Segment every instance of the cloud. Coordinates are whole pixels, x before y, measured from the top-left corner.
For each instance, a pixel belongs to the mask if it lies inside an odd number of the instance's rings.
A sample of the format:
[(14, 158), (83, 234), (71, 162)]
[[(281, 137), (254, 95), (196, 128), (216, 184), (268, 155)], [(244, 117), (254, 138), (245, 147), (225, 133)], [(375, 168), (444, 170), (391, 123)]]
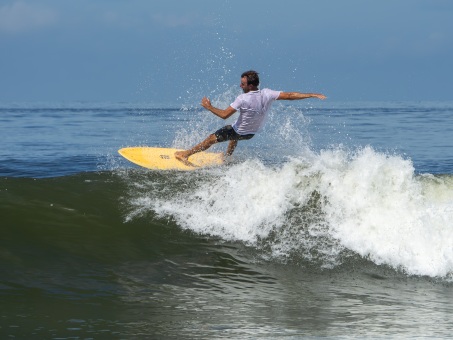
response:
[(57, 20), (57, 12), (50, 9), (40, 8), (28, 4), (22, 1), (15, 1), (8, 5), (0, 6), (0, 32), (15, 33), (30, 31), (36, 29), (53, 25)]

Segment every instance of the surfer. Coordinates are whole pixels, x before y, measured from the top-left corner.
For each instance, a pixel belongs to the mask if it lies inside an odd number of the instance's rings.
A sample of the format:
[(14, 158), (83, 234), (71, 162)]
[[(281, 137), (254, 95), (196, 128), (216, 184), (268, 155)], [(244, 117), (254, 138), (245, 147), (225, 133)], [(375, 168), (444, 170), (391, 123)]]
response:
[(212, 106), (208, 97), (203, 97), (201, 103), (203, 107), (222, 119), (227, 119), (239, 110), (239, 117), (233, 125), (227, 125), (208, 136), (205, 140), (188, 150), (175, 152), (175, 157), (180, 161), (187, 165), (192, 166), (188, 159), (193, 154), (206, 150), (216, 143), (220, 142), (229, 141), (226, 153), (227, 156), (231, 156), (235, 149), (239, 140), (246, 140), (250, 139), (258, 132), (262, 125), (267, 112), (274, 100), (300, 100), (310, 98), (317, 98), (323, 100), (326, 98), (323, 94), (311, 93), (289, 92), (276, 91), (268, 89), (259, 90), (259, 74), (255, 71), (252, 70), (244, 72), (241, 76), (241, 81), (240, 86), (243, 90), (243, 94), (239, 95), (229, 107), (223, 110)]

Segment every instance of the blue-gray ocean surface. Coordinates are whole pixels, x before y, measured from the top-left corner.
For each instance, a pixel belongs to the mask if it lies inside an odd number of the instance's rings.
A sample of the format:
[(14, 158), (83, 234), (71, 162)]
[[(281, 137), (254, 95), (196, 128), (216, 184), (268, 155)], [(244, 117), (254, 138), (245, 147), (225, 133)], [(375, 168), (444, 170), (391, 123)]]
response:
[[(144, 170), (121, 158), (116, 150), (128, 146), (151, 146), (188, 148), (226, 123), (196, 105), (160, 105), (145, 103), (0, 103), (0, 232), (0, 338), (39, 339), (255, 339), (296, 339), (304, 337), (354, 338), (421, 337), (449, 338), (453, 330), (453, 102), (391, 102), (341, 103), (309, 100), (298, 102), (275, 102), (264, 130), (249, 141), (240, 142), (233, 158), (226, 165), (189, 172)], [(213, 105), (226, 107), (234, 97), (213, 98)], [(212, 150), (223, 151), (227, 144), (217, 144)]]

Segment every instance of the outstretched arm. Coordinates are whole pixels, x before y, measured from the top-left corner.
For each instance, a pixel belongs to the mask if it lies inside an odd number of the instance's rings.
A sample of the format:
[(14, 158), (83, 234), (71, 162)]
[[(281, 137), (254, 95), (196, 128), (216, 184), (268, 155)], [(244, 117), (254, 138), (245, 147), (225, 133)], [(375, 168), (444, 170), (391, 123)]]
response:
[(201, 105), (208, 110), (217, 116), (223, 119), (227, 119), (228, 118), (236, 112), (236, 110), (230, 106), (226, 109), (225, 110), (219, 109), (211, 105), (209, 98), (205, 97), (204, 96), (201, 102)]
[(310, 98), (317, 98), (323, 100), (327, 98), (323, 94), (311, 93), (290, 92), (289, 92), (281, 92), (277, 100), (300, 100)]

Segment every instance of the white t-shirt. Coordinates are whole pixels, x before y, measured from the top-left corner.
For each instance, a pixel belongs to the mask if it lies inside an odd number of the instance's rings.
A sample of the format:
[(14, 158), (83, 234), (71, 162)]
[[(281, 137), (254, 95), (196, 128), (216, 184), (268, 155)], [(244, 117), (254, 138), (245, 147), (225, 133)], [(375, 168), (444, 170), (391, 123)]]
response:
[(265, 119), (267, 113), (273, 101), (277, 99), (281, 92), (268, 89), (264, 89), (262, 90), (252, 91), (239, 95), (230, 106), (240, 113), (238, 118), (232, 126), (235, 131), (240, 135), (255, 134), (261, 127)]

